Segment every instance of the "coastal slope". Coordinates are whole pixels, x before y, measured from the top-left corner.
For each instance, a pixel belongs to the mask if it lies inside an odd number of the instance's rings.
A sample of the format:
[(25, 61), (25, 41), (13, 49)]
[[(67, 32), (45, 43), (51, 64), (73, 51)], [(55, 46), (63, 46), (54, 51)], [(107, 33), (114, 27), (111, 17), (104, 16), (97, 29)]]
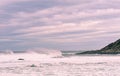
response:
[(118, 40), (112, 43), (111, 43), (103, 48), (99, 50), (90, 51), (86, 51), (81, 53), (76, 53), (79, 54), (120, 54), (120, 39), (118, 39)]

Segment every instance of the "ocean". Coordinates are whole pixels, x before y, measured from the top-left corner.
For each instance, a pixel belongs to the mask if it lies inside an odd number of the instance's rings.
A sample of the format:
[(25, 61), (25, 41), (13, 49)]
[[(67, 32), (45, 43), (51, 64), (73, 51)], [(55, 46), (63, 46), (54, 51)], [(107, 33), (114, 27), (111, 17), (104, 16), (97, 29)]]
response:
[(45, 49), (39, 50), (38, 49), (33, 51), (32, 50), (28, 51), (20, 52), (15, 52), (11, 51), (3, 52), (0, 53), (0, 76), (120, 76), (120, 56), (118, 55), (78, 55), (74, 54), (80, 52), (78, 51), (61, 51), (63, 52), (56, 50), (50, 50), (50, 51)]

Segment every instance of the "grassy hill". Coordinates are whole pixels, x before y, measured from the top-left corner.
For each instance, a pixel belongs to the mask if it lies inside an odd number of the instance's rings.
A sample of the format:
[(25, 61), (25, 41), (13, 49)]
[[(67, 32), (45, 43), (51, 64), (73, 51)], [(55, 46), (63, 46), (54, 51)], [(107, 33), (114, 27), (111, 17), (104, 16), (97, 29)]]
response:
[(120, 54), (120, 39), (116, 41), (112, 43), (111, 43), (103, 48), (99, 50), (89, 51), (84, 52), (80, 53), (76, 53), (79, 54)]

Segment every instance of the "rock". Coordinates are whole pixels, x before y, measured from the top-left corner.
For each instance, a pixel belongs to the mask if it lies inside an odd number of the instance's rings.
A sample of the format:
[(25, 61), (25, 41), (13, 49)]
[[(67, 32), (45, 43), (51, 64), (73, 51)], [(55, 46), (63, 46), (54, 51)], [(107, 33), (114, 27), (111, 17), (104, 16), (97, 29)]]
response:
[(33, 64), (29, 67), (38, 67), (34, 64)]
[(23, 58), (19, 58), (18, 60), (25, 60)]

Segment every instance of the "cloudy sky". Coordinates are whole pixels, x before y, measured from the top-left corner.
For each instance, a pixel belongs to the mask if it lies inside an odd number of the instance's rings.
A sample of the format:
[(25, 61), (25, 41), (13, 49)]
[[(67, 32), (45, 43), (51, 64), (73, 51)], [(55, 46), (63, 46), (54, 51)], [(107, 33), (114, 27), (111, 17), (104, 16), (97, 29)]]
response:
[(107, 44), (112, 42), (120, 38), (120, 0), (1, 0), (0, 3), (0, 50), (10, 49), (15, 50), (24, 50), (24, 49), (40, 47), (43, 48), (49, 48), (65, 50), (77, 50), (79, 49), (84, 50), (99, 49)]

